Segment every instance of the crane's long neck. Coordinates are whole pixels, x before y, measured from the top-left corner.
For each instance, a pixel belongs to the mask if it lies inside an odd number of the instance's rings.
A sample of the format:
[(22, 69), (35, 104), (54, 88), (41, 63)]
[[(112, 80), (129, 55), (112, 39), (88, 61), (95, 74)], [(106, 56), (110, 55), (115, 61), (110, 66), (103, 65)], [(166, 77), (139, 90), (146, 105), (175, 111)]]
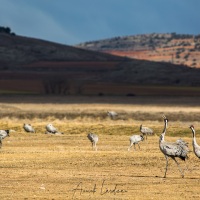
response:
[(193, 135), (193, 143), (196, 144), (197, 144), (195, 134), (195, 130), (192, 126), (191, 128)]
[(164, 138), (166, 133), (167, 125), (167, 121), (168, 120), (164, 119), (164, 128), (162, 133), (160, 137), (160, 142), (164, 142)]

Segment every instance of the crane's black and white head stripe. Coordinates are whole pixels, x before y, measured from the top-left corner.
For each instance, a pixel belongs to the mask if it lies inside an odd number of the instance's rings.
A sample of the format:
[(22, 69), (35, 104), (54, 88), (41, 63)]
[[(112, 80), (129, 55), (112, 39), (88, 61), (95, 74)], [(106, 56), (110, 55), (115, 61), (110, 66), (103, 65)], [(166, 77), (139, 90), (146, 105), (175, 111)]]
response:
[(163, 114), (163, 118), (165, 122), (168, 122), (169, 121), (167, 117), (164, 115)]
[(7, 134), (7, 136), (10, 136), (10, 130), (5, 130), (5, 131)]
[(191, 124), (189, 128), (194, 129), (194, 126), (192, 125)]

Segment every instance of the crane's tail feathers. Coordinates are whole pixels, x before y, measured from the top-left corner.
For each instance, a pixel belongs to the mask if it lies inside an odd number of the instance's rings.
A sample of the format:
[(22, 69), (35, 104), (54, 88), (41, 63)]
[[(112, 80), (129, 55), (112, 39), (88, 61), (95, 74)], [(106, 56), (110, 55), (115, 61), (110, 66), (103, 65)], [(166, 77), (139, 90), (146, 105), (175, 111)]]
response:
[(190, 158), (186, 155), (187, 156), (180, 156), (180, 160), (181, 159), (185, 161), (187, 159), (188, 159)]

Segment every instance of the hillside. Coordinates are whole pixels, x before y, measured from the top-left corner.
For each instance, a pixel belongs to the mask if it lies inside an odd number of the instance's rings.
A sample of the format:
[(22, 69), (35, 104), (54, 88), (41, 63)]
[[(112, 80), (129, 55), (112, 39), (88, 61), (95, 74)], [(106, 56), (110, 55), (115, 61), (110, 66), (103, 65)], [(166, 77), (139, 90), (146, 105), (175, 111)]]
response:
[(124, 56), (137, 59), (146, 60), (165, 62), (169, 62), (169, 63), (186, 65), (192, 67), (200, 68), (200, 35), (192, 35), (171, 33), (169, 34), (159, 34), (153, 33), (155, 34), (133, 35), (134, 36), (117, 37), (109, 39), (83, 43), (76, 46), (96, 51), (106, 52), (115, 55)]
[(200, 70), (180, 65), (175, 65), (170, 63), (156, 62), (127, 58), (108, 54), (103, 52), (92, 51), (66, 45), (59, 44), (47, 41), (10, 34), (0, 33), (0, 94), (8, 93), (27, 94), (53, 94), (76, 95), (124, 95), (128, 96), (141, 95), (200, 95), (199, 87), (200, 85)]

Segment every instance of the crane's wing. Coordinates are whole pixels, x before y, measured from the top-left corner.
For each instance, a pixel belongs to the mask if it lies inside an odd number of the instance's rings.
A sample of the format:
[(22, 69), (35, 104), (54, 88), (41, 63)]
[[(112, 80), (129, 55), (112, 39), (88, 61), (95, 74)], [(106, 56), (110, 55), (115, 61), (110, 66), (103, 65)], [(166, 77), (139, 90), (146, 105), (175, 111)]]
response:
[(35, 132), (34, 128), (30, 125), (29, 128), (30, 132)]
[(46, 130), (51, 133), (56, 133), (57, 131), (57, 130), (53, 125), (49, 125), (49, 124), (46, 126)]
[(35, 132), (34, 128), (29, 124), (28, 124), (24, 126), (25, 131), (30, 132)]
[(189, 156), (187, 156), (188, 150), (185, 146), (182, 146), (176, 143), (165, 143), (163, 146), (163, 150), (166, 154), (166, 155), (175, 157), (179, 157), (184, 160)]
[(90, 141), (93, 142), (97, 142), (98, 140), (98, 136), (95, 134), (91, 133), (90, 132), (87, 136)]
[(3, 138), (7, 137), (7, 133), (1, 132), (0, 133), (0, 140), (5, 139)]
[(147, 127), (142, 127), (141, 132), (148, 133), (148, 134), (152, 134), (153, 132), (153, 130), (151, 128)]

